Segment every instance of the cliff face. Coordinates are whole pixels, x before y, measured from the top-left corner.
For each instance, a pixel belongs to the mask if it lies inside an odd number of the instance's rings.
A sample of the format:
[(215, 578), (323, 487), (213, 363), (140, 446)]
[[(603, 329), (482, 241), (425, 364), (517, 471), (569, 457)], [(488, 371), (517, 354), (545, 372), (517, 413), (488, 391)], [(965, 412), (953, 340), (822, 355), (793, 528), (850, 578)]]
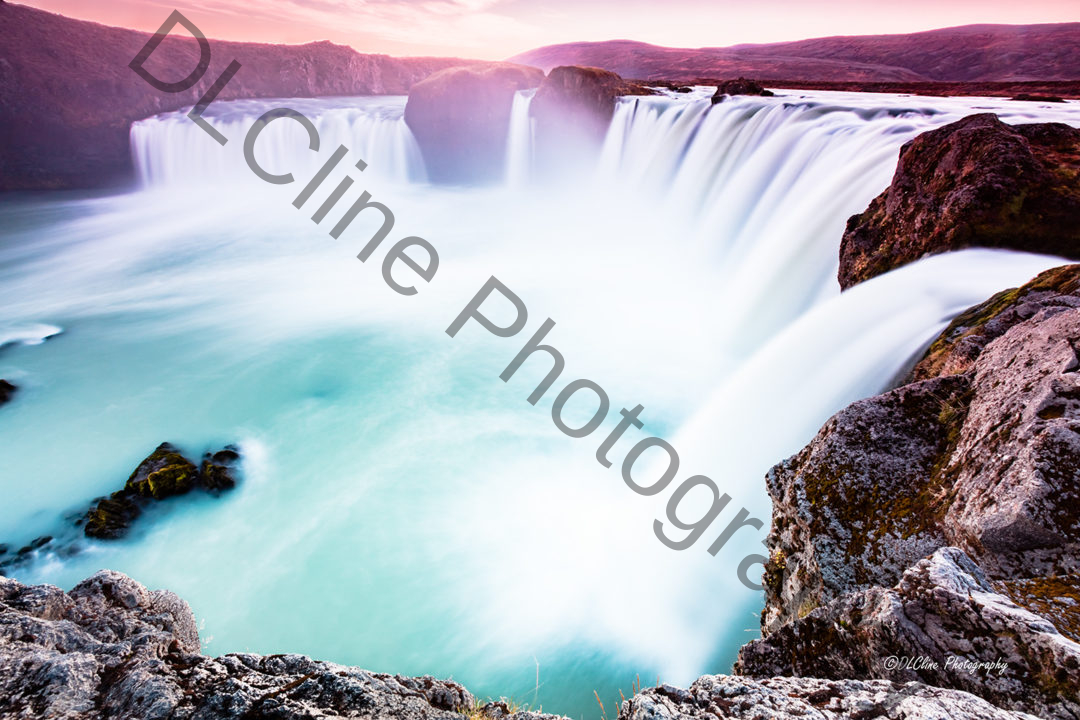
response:
[[(102, 187), (127, 182), (133, 174), (127, 134), (132, 121), (195, 104), (234, 58), (243, 66), (218, 97), (222, 100), (241, 98), (389, 94), (406, 94), (413, 84), (434, 72), (466, 61), (443, 58), (396, 58), (358, 53), (350, 48), (325, 42), (288, 46), (210, 40), (211, 58), (209, 70), (191, 89), (170, 95), (154, 88), (127, 67), (151, 35), (81, 21), (14, 4), (0, 2), (0, 190)], [(146, 69), (163, 80), (174, 82), (187, 76), (198, 65), (198, 43), (178, 27), (148, 59)]]
[[(914, 368), (910, 384), (855, 403), (834, 416), (803, 451), (772, 469), (767, 484), (774, 503), (762, 638), (743, 647), (736, 671), (755, 676), (785, 675), (914, 681), (969, 691), (999, 706), (1059, 719), (1080, 715), (1080, 602), (1080, 375), (1080, 265), (1049, 270), (1024, 287), (1004, 292), (958, 317)], [(977, 663), (1004, 662), (1001, 672), (971, 673), (962, 665), (945, 666), (949, 657)], [(890, 667), (882, 662), (890, 656), (931, 658), (938, 666)]]
[(974, 246), (1015, 249), (1080, 259), (1080, 130), (1058, 123), (1007, 126), (991, 114), (979, 114), (923, 134), (903, 146), (891, 186), (875, 199), (866, 211), (850, 219), (841, 243), (839, 280), (843, 289), (926, 255)]

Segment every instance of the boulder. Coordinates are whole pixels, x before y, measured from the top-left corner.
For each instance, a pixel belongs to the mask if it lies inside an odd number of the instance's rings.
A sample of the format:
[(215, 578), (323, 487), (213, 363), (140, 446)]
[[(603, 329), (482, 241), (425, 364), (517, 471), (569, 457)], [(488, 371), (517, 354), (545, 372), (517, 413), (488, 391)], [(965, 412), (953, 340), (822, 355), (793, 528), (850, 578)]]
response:
[[(462, 720), (463, 713), (485, 713), (470, 693), (458, 683), (427, 677), (392, 676), (315, 660), (299, 655), (230, 654), (215, 659), (201, 655), (196, 620), (187, 603), (169, 591), (152, 591), (116, 571), (101, 571), (67, 593), (49, 585), (25, 586), (14, 580), (0, 578), (0, 717), (45, 717), (72, 720), (153, 720), (169, 718), (213, 718), (217, 720), (256, 718), (300, 719), (317, 717), (398, 718), (405, 720)], [(535, 713), (506, 714), (513, 720), (555, 720)]]
[(185, 494), (195, 487), (198, 472), (195, 466), (180, 454), (178, 450), (169, 443), (162, 443), (153, 453), (143, 460), (127, 480), (124, 490), (146, 498), (161, 500), (174, 495)]
[(849, 219), (841, 244), (839, 279), (842, 289), (927, 255), (970, 247), (1006, 248), (1080, 259), (1080, 130), (1056, 122), (1008, 126), (992, 114), (977, 114), (920, 135), (903, 146), (891, 185), (862, 213)]
[(538, 87), (543, 79), (543, 72), (535, 68), (507, 63), (489, 63), (445, 69), (412, 86), (405, 110), (405, 120), (420, 146), (429, 178), (435, 182), (450, 183), (492, 182), (502, 178), (505, 170), (507, 140), (513, 99), (516, 91)]
[(235, 476), (238, 470), (240, 455), (237, 447), (231, 445), (220, 451), (213, 453), (207, 452), (203, 458), (198, 477), (199, 486), (206, 490), (215, 493), (234, 488), (237, 482)]
[(0, 379), (0, 406), (8, 402), (9, 402), (17, 389), (15, 385), (5, 380)]
[(552, 69), (539, 88), (530, 105), (530, 114), (535, 122), (535, 153), (536, 171), (542, 175), (572, 172), (579, 168), (591, 166), (599, 152), (613, 116), (618, 96), (635, 94), (648, 94), (652, 93), (638, 84), (625, 81), (616, 73), (593, 67), (561, 66)]
[(1080, 714), (1080, 644), (1062, 634), (1044, 618), (1020, 606), (995, 590), (978, 566), (958, 548), (942, 548), (909, 569), (893, 589), (872, 588), (843, 596), (741, 649), (735, 672), (753, 676), (789, 675), (841, 680), (849, 678), (878, 678), (900, 683), (914, 681), (969, 692), (999, 707), (1064, 720), (1072, 720)]
[(718, 675), (701, 677), (687, 689), (664, 685), (644, 690), (622, 703), (618, 715), (618, 720), (838, 720), (842, 719), (938, 720), (963, 718), (967, 720), (1036, 720), (1029, 715), (1003, 710), (967, 692), (932, 687), (918, 682), (901, 683), (882, 680), (831, 680), (808, 678), (778, 677), (763, 679)]
[(742, 77), (737, 79), (721, 82), (718, 86), (716, 91), (712, 97), (712, 103), (715, 104), (722, 102), (729, 97), (743, 95), (773, 97), (774, 93), (766, 89), (759, 82)]

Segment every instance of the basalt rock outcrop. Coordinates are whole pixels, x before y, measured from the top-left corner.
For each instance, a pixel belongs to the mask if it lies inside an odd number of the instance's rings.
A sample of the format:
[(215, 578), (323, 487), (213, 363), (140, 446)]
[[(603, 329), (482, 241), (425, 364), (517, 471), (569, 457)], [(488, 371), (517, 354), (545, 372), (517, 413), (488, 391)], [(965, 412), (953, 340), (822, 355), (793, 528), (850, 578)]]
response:
[(135, 469), (122, 489), (96, 501), (95, 505), (85, 515), (83, 528), (86, 536), (101, 539), (115, 539), (123, 536), (149, 503), (188, 493), (198, 488), (215, 494), (235, 487), (240, 458), (236, 448), (231, 446), (215, 453), (207, 453), (204, 457), (201, 466), (197, 467), (169, 443), (163, 443)]
[(774, 93), (766, 89), (759, 82), (742, 77), (732, 80), (725, 81), (718, 84), (717, 89), (711, 99), (713, 104), (723, 102), (727, 97), (745, 95), (772, 97)]
[[(915, 366), (905, 386), (852, 404), (835, 415), (802, 452), (775, 467), (766, 479), (774, 504), (761, 639), (744, 647), (736, 670), (754, 676), (791, 675), (844, 679), (914, 680), (971, 692), (1001, 707), (1056, 718), (1080, 718), (1080, 601), (1080, 278), (1080, 265), (1049, 270), (1021, 288), (1006, 291), (957, 317)], [(924, 658), (937, 666), (889, 668), (882, 663), (890, 656)], [(990, 663), (1004, 661), (1001, 673), (968, 672), (969, 663)]]
[[(0, 717), (16, 719), (47, 718), (82, 720), (109, 718), (116, 720), (189, 720), (351, 718), (399, 718), (403, 720), (460, 720), (463, 713), (486, 717), (473, 696), (459, 684), (430, 677), (390, 676), (292, 655), (229, 654), (215, 659), (201, 655), (196, 618), (186, 603), (170, 591), (152, 591), (120, 573), (102, 570), (67, 593), (51, 585), (27, 586), (0, 576)], [(550, 717), (528, 712), (504, 716), (518, 720), (543, 720)]]
[[(151, 34), (76, 20), (8, 2), (0, 5), (0, 190), (105, 187), (127, 182), (134, 176), (128, 137), (132, 121), (195, 104), (234, 58), (243, 66), (219, 95), (218, 99), (304, 97), (406, 93), (413, 84), (436, 71), (468, 61), (448, 58), (393, 58), (383, 55), (361, 54), (349, 47), (323, 42), (292, 46), (210, 40), (211, 56), (209, 70), (191, 89), (176, 93), (159, 92), (128, 68)], [(195, 38), (176, 28), (146, 62), (146, 69), (165, 81), (184, 79), (197, 65), (199, 54)]]
[(839, 281), (844, 288), (931, 254), (970, 247), (1007, 248), (1080, 259), (1080, 130), (1056, 122), (1008, 126), (992, 114), (977, 114), (918, 136), (903, 146), (891, 186), (871, 203), (866, 211), (849, 219), (841, 245)]
[(505, 169), (507, 139), (514, 96), (517, 91), (538, 87), (545, 75), (535, 68), (507, 63), (490, 63), (443, 70), (416, 84), (410, 92), (405, 111), (405, 120), (420, 146), (430, 180), (452, 183), (490, 182), (501, 178)]

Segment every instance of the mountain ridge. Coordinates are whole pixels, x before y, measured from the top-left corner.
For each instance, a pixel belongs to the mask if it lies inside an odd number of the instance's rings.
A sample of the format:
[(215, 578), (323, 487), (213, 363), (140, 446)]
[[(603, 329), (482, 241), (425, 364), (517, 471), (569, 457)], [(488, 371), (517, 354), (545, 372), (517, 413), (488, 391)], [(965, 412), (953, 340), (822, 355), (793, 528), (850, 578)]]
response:
[(564, 64), (591, 65), (639, 79), (691, 80), (697, 78), (745, 75), (761, 80), (797, 80), (820, 82), (1011, 82), (1080, 80), (1080, 22), (1019, 25), (975, 24), (910, 33), (846, 36), (842, 35), (766, 44), (743, 44), (726, 47), (675, 48), (628, 40), (566, 43), (544, 46), (514, 56), (508, 61), (531, 65), (546, 71)]

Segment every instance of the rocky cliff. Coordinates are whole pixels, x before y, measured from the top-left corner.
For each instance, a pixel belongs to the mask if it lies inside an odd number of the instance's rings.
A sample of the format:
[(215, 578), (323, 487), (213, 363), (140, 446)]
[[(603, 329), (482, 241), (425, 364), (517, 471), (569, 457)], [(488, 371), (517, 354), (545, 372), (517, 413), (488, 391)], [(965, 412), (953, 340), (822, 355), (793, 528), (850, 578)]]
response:
[[(848, 406), (831, 419), (805, 449), (769, 472), (768, 488), (774, 504), (761, 639), (744, 646), (735, 670), (746, 675), (913, 681), (971, 692), (1002, 708), (1056, 718), (1080, 718), (1080, 602), (1080, 304), (1080, 265), (1050, 269), (1023, 287), (1002, 293), (956, 318), (913, 369), (907, 385)], [(889, 657), (926, 658), (925, 663), (889, 665)]]
[[(120, 573), (102, 570), (67, 593), (49, 585), (27, 586), (0, 576), (0, 717), (16, 719), (95, 720), (176, 720), (390, 718), (397, 720), (561, 720), (554, 716), (512, 709), (502, 702), (481, 703), (458, 683), (427, 677), (390, 676), (294, 655), (229, 654), (215, 659), (200, 654), (196, 620), (186, 603), (170, 591), (152, 591)], [(619, 720), (759, 718), (967, 718), (991, 720), (1018, 720), (1031, 717), (1004, 711), (968, 693), (931, 687), (919, 682), (839, 681), (792, 678), (754, 679), (708, 675), (684, 690), (665, 685), (645, 690), (620, 705)]]
[[(133, 172), (127, 136), (132, 121), (195, 104), (234, 59), (243, 66), (219, 95), (219, 99), (388, 94), (406, 94), (413, 84), (434, 72), (466, 61), (444, 58), (400, 58), (359, 53), (349, 47), (320, 42), (296, 46), (210, 41), (211, 59), (208, 71), (192, 88), (172, 95), (153, 88), (127, 66), (151, 36), (146, 33), (104, 26), (9, 3), (0, 3), (0, 190), (102, 187), (130, 181)], [(159, 46), (146, 63), (147, 70), (166, 81), (182, 79), (196, 67), (200, 54), (195, 40), (178, 28)]]

